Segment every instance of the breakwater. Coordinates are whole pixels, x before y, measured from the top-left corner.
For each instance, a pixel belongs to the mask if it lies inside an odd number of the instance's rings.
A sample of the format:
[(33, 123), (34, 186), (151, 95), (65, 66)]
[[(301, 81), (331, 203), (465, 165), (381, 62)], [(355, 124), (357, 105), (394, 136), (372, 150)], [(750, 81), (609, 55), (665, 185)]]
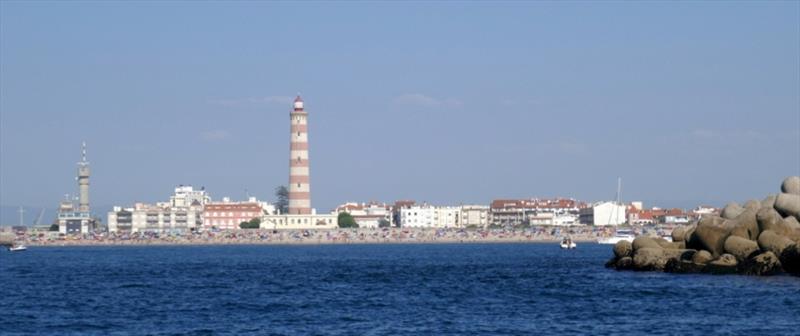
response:
[(720, 215), (703, 217), (695, 225), (679, 227), (672, 231), (672, 243), (662, 238), (638, 237), (631, 242), (623, 241), (616, 244), (613, 249), (614, 257), (605, 265), (619, 270), (660, 271), (675, 273), (694, 273), (768, 275), (787, 273), (800, 276), (800, 210), (800, 177), (792, 176), (784, 180), (779, 194), (771, 195), (760, 201), (752, 200), (742, 205), (730, 203), (723, 209)]

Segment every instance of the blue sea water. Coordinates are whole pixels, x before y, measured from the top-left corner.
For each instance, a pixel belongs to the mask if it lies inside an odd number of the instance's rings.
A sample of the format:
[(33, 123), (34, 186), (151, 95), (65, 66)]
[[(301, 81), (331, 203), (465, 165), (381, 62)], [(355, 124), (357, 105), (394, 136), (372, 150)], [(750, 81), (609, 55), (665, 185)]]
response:
[(430, 245), (229, 246), (103, 247), (33, 248), (21, 253), (0, 252), (0, 335), (46, 334), (51, 335), (86, 334), (109, 335), (283, 335), (306, 334), (333, 335), (517, 335), (521, 334), (560, 335), (800, 335), (800, 278), (786, 276), (768, 277), (684, 275), (653, 273), (619, 272), (602, 267), (611, 254), (609, 245), (580, 244), (577, 250), (561, 250), (556, 244), (440, 244)]

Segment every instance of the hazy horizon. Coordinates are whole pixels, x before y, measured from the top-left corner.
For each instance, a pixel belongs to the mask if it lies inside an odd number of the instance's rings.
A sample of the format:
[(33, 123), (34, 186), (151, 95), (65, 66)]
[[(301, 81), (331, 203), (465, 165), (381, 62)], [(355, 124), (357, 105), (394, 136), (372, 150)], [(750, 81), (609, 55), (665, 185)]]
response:
[(274, 187), (288, 183), (289, 101), (300, 91), (309, 113), (312, 207), (323, 213), (346, 201), (413, 199), (434, 204), (486, 204), (497, 198), (568, 197), (589, 201), (614, 199), (618, 177), (623, 178), (623, 201), (645, 200), (646, 206), (681, 207), (758, 199), (778, 191), (783, 178), (800, 172), (800, 2), (562, 3), (264, 3), (81, 3), (4, 1), (0, 3), (0, 206), (0, 224), (16, 224), (16, 206), (54, 209), (66, 193), (77, 193), (76, 171), (81, 142), (86, 140), (91, 168), (91, 203), (99, 207), (168, 200), (176, 184), (204, 186), (214, 198), (244, 199), (246, 193), (271, 202)]

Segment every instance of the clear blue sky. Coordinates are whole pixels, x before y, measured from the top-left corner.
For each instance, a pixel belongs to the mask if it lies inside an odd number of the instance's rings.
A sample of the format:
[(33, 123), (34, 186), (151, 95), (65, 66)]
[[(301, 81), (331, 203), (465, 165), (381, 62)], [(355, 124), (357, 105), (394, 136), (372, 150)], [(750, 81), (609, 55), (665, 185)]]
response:
[(585, 200), (613, 199), (618, 175), (623, 178), (623, 198), (664, 206), (690, 206), (699, 201), (716, 204), (761, 197), (776, 191), (785, 175), (800, 174), (800, 6), (798, 2), (562, 3), (537, 2), (291, 3), (253, 2), (194, 3), (178, 2), (0, 2), (0, 205), (11, 206), (54, 207), (65, 193), (78, 191), (74, 178), (81, 140), (88, 141), (93, 205), (165, 201), (176, 184), (204, 185), (214, 197), (244, 198), (246, 188), (252, 195), (271, 200), (273, 187), (288, 182), (289, 98), (301, 91), (310, 114), (312, 202), (322, 212), (346, 201), (413, 199), (439, 204), (486, 203), (495, 198), (570, 196)]

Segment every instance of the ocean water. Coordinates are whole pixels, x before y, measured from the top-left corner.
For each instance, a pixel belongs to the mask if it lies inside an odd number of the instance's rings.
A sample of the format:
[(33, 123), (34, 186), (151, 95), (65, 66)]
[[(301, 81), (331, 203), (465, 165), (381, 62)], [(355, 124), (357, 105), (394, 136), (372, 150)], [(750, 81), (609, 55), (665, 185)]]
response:
[(120, 247), (33, 247), (23, 253), (0, 252), (0, 335), (44, 334), (49, 335), (89, 334), (104, 335), (292, 335), (296, 334), (341, 335), (514, 335), (527, 334), (550, 335), (800, 335), (800, 278), (787, 276), (769, 277), (725, 276), (622, 272), (605, 269), (602, 264), (611, 256), (610, 246), (580, 243), (577, 250), (562, 250), (554, 244), (441, 244), (431, 245), (230, 246)]

